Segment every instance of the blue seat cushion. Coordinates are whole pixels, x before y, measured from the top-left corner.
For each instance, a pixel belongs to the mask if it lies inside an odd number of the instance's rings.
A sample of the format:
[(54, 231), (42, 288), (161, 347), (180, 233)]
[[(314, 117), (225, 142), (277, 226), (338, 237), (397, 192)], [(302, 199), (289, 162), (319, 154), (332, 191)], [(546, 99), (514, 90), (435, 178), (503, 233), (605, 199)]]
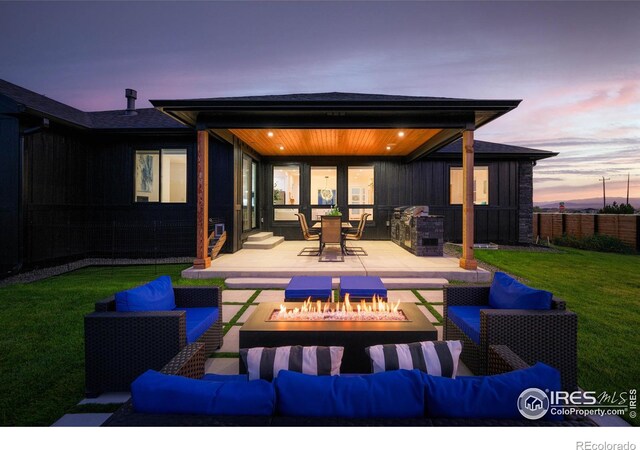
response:
[(272, 384), (263, 380), (240, 382), (233, 381), (221, 382), (192, 379), (180, 376), (162, 374), (152, 370), (148, 370), (137, 378), (131, 385), (131, 392), (134, 410), (141, 413), (160, 414), (187, 414), (272, 416), (275, 407), (275, 390)]
[(331, 297), (332, 293), (332, 278), (329, 276), (294, 276), (291, 279), (285, 291), (285, 299), (306, 299), (309, 297), (321, 299), (327, 299)]
[(367, 375), (346, 377), (338, 376), (325, 376), (309, 375), (286, 370), (280, 372), (274, 383), (278, 400), (277, 407), (279, 414), (286, 416), (352, 418), (399, 418), (420, 417), (424, 416), (424, 392), (423, 383), (418, 370), (399, 370)]
[(492, 309), (486, 306), (452, 306), (447, 309), (449, 319), (464, 333), (475, 343), (479, 345), (480, 343), (480, 310), (487, 309)]
[(347, 293), (354, 297), (363, 298), (371, 298), (374, 294), (383, 297), (387, 297), (387, 290), (379, 277), (371, 276), (342, 276), (340, 279), (340, 296), (343, 297)]
[[(528, 368), (491, 376), (461, 376), (454, 379), (435, 376), (422, 373), (425, 389), (425, 399), (427, 416), (445, 418), (514, 419), (524, 419), (517, 408), (520, 395), (528, 388), (537, 388), (544, 392), (561, 390), (561, 382), (560, 373), (555, 369), (542, 363), (538, 363)], [(543, 418), (552, 421), (563, 420), (562, 415), (551, 414), (550, 409)]]
[(116, 311), (121, 312), (148, 311), (172, 311), (175, 307), (175, 299), (170, 276), (162, 276), (157, 279), (141, 286), (120, 292), (115, 294)]
[(494, 308), (501, 309), (551, 310), (551, 301), (553, 296), (551, 292), (532, 288), (523, 284), (504, 273), (500, 272), (496, 272), (489, 293), (489, 305)]
[(187, 343), (193, 343), (207, 330), (211, 327), (211, 325), (217, 321), (219, 313), (219, 307), (198, 307), (196, 308), (175, 308), (176, 311), (186, 311), (186, 321)]
[(202, 379), (206, 381), (227, 382), (231, 381), (238, 382), (248, 382), (249, 380), (247, 374), (235, 375), (205, 373)]

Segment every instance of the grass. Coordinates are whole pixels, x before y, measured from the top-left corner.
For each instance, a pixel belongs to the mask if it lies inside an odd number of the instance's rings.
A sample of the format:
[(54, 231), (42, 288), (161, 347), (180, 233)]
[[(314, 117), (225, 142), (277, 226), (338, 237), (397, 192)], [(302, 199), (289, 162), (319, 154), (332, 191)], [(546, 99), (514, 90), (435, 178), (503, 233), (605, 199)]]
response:
[[(549, 290), (567, 302), (567, 307), (578, 314), (578, 347), (579, 385), (586, 390), (605, 391), (610, 394), (636, 388), (640, 377), (640, 361), (637, 357), (638, 337), (638, 326), (640, 322), (640, 256), (602, 253), (566, 248), (561, 252), (544, 252), (475, 250), (478, 259), (524, 279), (533, 287)], [(640, 419), (626, 417), (629, 422), (636, 426), (640, 425)]]
[(164, 274), (171, 276), (175, 285), (223, 285), (223, 280), (188, 280), (180, 278), (180, 273), (188, 265), (164, 265), (158, 266), (92, 267), (33, 283), (16, 285), (0, 288), (0, 426), (48, 426), (64, 414), (77, 411), (77, 404), (84, 396), (84, 343), (83, 316), (92, 311), (94, 302), (107, 297), (118, 291), (138, 285)]

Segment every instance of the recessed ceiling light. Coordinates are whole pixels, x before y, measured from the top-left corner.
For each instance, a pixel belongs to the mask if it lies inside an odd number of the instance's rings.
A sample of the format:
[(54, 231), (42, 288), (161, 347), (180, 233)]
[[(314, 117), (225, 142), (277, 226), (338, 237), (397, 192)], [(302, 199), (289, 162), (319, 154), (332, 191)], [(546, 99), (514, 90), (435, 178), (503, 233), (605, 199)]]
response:
[(389, 144), (387, 147), (386, 145), (386, 150), (391, 150), (391, 146)]
[(280, 150), (284, 150), (286, 148), (282, 145), (280, 145), (279, 148)]
[(275, 134), (271, 131), (270, 130), (267, 134), (268, 137), (273, 137), (274, 135)]
[(398, 135), (399, 137), (403, 137), (405, 136), (405, 132), (404, 131), (400, 131), (399, 133), (398, 131)]

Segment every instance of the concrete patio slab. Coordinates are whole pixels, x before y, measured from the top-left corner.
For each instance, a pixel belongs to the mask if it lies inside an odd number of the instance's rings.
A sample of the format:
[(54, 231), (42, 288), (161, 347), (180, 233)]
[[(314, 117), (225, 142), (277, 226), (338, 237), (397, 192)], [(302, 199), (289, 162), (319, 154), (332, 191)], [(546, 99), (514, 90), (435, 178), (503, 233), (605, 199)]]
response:
[(256, 291), (252, 289), (227, 289), (222, 291), (222, 302), (246, 302)]
[(222, 313), (223, 323), (227, 323), (231, 321), (231, 320), (237, 313), (242, 307), (242, 305), (227, 305), (223, 304), (222, 307)]
[(441, 325), (434, 325), (435, 329), (436, 328), (438, 335), (438, 340), (443, 340), (443, 326)]
[(443, 316), (443, 305), (432, 305), (433, 308), (442, 316)]
[(209, 358), (205, 363), (205, 373), (228, 374), (228, 375), (239, 374), (239, 358)]
[(247, 308), (241, 316), (238, 321), (239, 323), (243, 323), (247, 321), (252, 313), (255, 311), (257, 305), (253, 304)]
[(430, 289), (428, 288), (440, 289), (449, 284), (448, 280), (444, 278), (394, 278), (382, 277), (381, 280), (387, 289)]
[(432, 303), (442, 303), (443, 301), (443, 291), (441, 290), (418, 290), (419, 293), (427, 302)]
[(412, 291), (408, 290), (390, 290), (387, 292), (387, 296), (390, 303), (394, 303), (398, 301), (403, 302), (417, 303), (419, 300)]
[(362, 241), (358, 243), (367, 251), (368, 256), (345, 256), (344, 262), (320, 262), (317, 257), (297, 256), (301, 248), (307, 246), (306, 241), (286, 241), (271, 250), (260, 250), (244, 249), (232, 254), (225, 254), (215, 259), (209, 268), (202, 270), (190, 268), (183, 271), (182, 276), (186, 278), (286, 278), (296, 275), (327, 275), (335, 277), (341, 275), (362, 275), (379, 276), (385, 278), (440, 278), (472, 282), (489, 281), (490, 273), (482, 269), (468, 271), (459, 267), (458, 259), (451, 257), (418, 257), (406, 251), (390, 241)]
[(240, 326), (232, 326), (230, 330), (224, 335), (223, 346), (216, 352), (238, 352), (239, 340), (239, 332)]
[(119, 404), (124, 403), (129, 400), (131, 396), (129, 392), (108, 392), (110, 393), (105, 393), (95, 398), (86, 398), (80, 401), (77, 405), (94, 404)]
[(264, 290), (254, 299), (253, 303), (272, 302), (283, 302), (284, 298), (285, 290)]
[(111, 413), (88, 413), (84, 414), (66, 414), (59, 419), (53, 424), (50, 426), (55, 427), (97, 427), (103, 424), (111, 415)]

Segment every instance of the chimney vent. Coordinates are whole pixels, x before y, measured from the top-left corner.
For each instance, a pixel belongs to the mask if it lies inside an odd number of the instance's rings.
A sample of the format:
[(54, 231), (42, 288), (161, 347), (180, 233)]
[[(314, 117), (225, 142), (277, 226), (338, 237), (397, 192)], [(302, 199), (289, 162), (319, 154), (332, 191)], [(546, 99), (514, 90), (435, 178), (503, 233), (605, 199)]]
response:
[(137, 112), (135, 110), (135, 101), (137, 98), (137, 91), (133, 89), (126, 89), (125, 92), (125, 96), (127, 99), (127, 108), (125, 114), (126, 115), (137, 115)]

